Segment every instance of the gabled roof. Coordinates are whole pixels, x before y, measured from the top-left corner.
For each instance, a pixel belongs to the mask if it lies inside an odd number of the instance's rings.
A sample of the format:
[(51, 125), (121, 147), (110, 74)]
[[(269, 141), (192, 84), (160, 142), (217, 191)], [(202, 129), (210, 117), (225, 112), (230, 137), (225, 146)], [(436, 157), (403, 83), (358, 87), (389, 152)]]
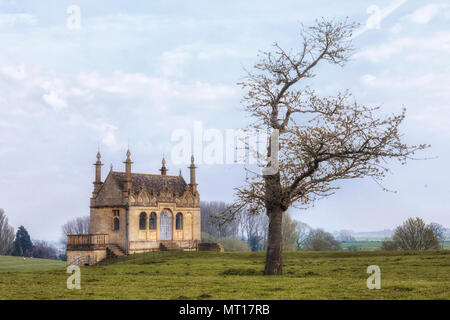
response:
[[(142, 187), (144, 185), (148, 192), (155, 194), (155, 195), (161, 191), (167, 186), (169, 192), (174, 192), (179, 195), (183, 194), (187, 185), (183, 177), (179, 176), (160, 175), (154, 174), (149, 174), (131, 173), (132, 187), (134, 193), (138, 194)], [(122, 191), (124, 187), (125, 173), (123, 172), (111, 172), (112, 176), (116, 181)]]

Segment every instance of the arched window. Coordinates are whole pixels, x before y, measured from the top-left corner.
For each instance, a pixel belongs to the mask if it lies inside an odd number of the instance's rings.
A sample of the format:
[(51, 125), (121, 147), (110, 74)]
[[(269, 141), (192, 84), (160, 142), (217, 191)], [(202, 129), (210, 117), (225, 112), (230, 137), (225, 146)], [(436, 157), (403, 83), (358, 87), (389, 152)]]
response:
[(182, 230), (183, 228), (183, 218), (182, 213), (177, 213), (176, 218), (176, 229), (178, 230)]
[(113, 221), (113, 230), (115, 231), (119, 230), (120, 226), (120, 222), (118, 217), (115, 217)]
[(156, 230), (156, 214), (157, 213), (153, 212), (150, 214), (149, 221), (149, 229), (152, 230)]
[(139, 222), (139, 226), (140, 230), (145, 230), (146, 228), (147, 216), (145, 212), (142, 212), (140, 215)]

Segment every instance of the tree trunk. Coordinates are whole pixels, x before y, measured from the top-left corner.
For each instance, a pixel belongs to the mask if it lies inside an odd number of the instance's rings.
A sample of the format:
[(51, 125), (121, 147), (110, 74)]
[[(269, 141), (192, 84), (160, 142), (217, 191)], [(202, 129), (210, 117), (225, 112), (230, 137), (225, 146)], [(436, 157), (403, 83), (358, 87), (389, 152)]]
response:
[(268, 209), (267, 214), (269, 219), (269, 223), (267, 245), (266, 261), (264, 275), (282, 275), (282, 216), (283, 212), (281, 208), (271, 208), (273, 209)]

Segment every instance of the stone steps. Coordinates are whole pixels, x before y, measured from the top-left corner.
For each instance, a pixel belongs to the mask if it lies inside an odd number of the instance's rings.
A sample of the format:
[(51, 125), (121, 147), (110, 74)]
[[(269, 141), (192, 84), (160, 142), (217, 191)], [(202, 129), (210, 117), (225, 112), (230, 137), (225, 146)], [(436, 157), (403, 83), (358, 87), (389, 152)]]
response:
[(182, 250), (178, 244), (176, 242), (172, 241), (160, 241), (160, 251), (180, 251)]
[(107, 257), (111, 258), (115, 258), (127, 255), (125, 253), (118, 245), (114, 244), (108, 244), (107, 249)]

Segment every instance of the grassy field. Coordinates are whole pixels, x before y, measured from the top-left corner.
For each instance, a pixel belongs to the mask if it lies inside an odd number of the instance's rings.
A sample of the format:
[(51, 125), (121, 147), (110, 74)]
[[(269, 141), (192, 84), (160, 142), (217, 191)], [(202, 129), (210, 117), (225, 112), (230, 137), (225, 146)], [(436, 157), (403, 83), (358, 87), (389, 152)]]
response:
[[(69, 275), (56, 264), (54, 270), (27, 272), (18, 272), (17, 261), (10, 260), (15, 272), (0, 272), (0, 299), (450, 299), (450, 250), (441, 251), (405, 252), (382, 252), (378, 251), (348, 252), (286, 252), (284, 256), (284, 276), (261, 276), (264, 260), (264, 253), (169, 252), (158, 252), (142, 254), (106, 261), (100, 265), (81, 268), (81, 290), (68, 290), (65, 285)], [(367, 273), (366, 268), (370, 265), (378, 265), (381, 269), (381, 290), (368, 290), (366, 286)]]
[(348, 250), (352, 247), (357, 248), (357, 250), (368, 251), (379, 250), (381, 245), (381, 241), (356, 241), (352, 242), (349, 242), (341, 243), (343, 250)]
[[(373, 240), (369, 241), (365, 240), (366, 241), (362, 240), (358, 241), (341, 243), (341, 245), (344, 251), (347, 251), (352, 248), (356, 248), (357, 250), (368, 251), (379, 250), (381, 245), (382, 240)], [(450, 241), (445, 241), (443, 242), (442, 243), (443, 249), (450, 249)]]
[(21, 257), (4, 256), (0, 256), (0, 272), (21, 272), (34, 271), (57, 270), (63, 270), (66, 264), (63, 261), (46, 259), (28, 258), (25, 259)]

